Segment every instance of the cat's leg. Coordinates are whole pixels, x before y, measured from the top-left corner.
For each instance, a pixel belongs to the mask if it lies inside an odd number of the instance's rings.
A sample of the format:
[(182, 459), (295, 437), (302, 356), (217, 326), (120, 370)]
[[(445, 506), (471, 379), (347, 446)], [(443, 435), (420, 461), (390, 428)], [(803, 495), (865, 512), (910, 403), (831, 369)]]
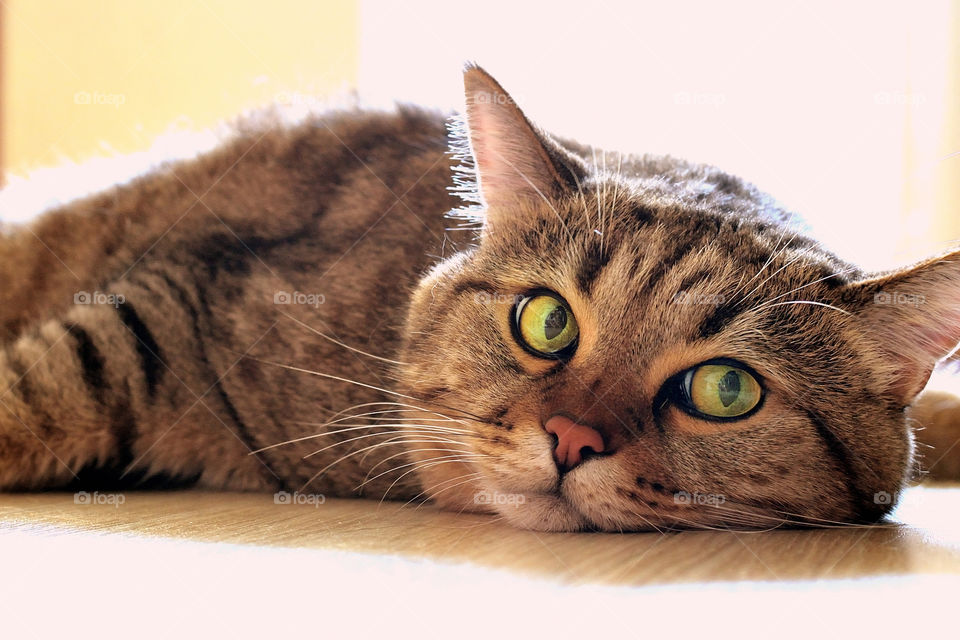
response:
[(214, 373), (199, 364), (188, 328), (189, 313), (168, 305), (165, 297), (149, 305), (140, 289), (141, 309), (135, 308), (129, 296), (137, 296), (136, 285), (113, 287), (114, 293), (100, 293), (97, 299), (79, 300), (62, 317), (41, 322), (0, 347), (0, 490), (48, 488), (82, 484), (85, 477), (102, 478), (105, 472), (118, 481), (161, 476), (177, 481), (189, 479), (209, 488), (259, 490), (279, 487), (279, 481), (234, 433), (224, 399), (209, 391), (215, 383)]

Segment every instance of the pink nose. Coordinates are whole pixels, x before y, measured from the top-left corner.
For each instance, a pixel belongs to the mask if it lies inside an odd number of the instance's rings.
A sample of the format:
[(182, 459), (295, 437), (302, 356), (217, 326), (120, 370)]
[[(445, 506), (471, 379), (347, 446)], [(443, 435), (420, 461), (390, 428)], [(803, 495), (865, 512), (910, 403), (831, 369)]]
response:
[(604, 450), (603, 439), (599, 432), (589, 426), (581, 425), (562, 415), (557, 415), (548, 419), (544, 425), (546, 431), (557, 436), (558, 442), (555, 451), (555, 457), (559, 465), (571, 469), (582, 462), (582, 450), (588, 448), (599, 454)]

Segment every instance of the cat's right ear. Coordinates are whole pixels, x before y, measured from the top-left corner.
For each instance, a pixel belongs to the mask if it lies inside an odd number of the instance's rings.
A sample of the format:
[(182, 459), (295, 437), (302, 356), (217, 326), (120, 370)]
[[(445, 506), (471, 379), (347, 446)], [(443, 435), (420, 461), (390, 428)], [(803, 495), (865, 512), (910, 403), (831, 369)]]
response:
[(953, 353), (960, 341), (960, 250), (928, 260), (911, 267), (848, 285), (848, 292), (856, 302), (856, 314), (885, 355), (883, 364), (889, 369), (880, 378), (900, 403), (908, 404), (922, 391), (937, 362)]
[(509, 215), (509, 210), (525, 200), (550, 200), (578, 188), (586, 172), (582, 162), (550, 140), (530, 123), (511, 97), (487, 72), (475, 65), (469, 65), (464, 72), (466, 107), (466, 121), (470, 146), (476, 168), (479, 191), (487, 210), (487, 222), (496, 226), (499, 215)]

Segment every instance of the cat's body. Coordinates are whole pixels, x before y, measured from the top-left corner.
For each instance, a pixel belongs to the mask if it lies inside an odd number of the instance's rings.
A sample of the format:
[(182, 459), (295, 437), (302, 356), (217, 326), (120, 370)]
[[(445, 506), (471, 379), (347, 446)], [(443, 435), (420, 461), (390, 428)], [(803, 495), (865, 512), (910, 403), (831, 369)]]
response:
[[(18, 488), (58, 486), (87, 466), (129, 470), (132, 479), (160, 472), (214, 489), (299, 489), (315, 472), (340, 455), (342, 447), (304, 461), (300, 458), (333, 441), (307, 441), (250, 454), (255, 450), (317, 431), (310, 426), (351, 405), (393, 399), (369, 388), (336, 383), (255, 362), (248, 355), (387, 387), (392, 385), (387, 365), (325, 341), (287, 316), (292, 316), (347, 344), (389, 357), (397, 351), (406, 307), (418, 277), (444, 249), (445, 215), (459, 200), (447, 192), (451, 174), (444, 116), (407, 108), (395, 114), (332, 113), (292, 126), (265, 119), (224, 147), (196, 161), (178, 162), (107, 192), (49, 213), (29, 229), (14, 230), (0, 245), (4, 273), (0, 307), (7, 345), (3, 366), (4, 404), (31, 428), (27, 430), (4, 408), (0, 435), (0, 486)], [(308, 490), (348, 495), (364, 478), (358, 458), (344, 461)], [(381, 497), (395, 476), (371, 483), (363, 493)], [(413, 497), (413, 477), (390, 495)], [(65, 378), (78, 383), (66, 391)]]
[[(910, 273), (870, 281), (785, 225), (787, 214), (761, 192), (722, 171), (666, 158), (622, 157), (552, 140), (534, 131), (488, 75), (467, 71), (469, 136), (486, 211), (483, 229), (461, 229), (445, 214), (461, 203), (451, 191), (459, 160), (448, 153), (444, 115), (415, 109), (321, 115), (292, 126), (261, 122), (212, 154), (168, 166), (103, 194), (67, 205), (0, 239), (0, 321), (5, 345), (0, 365), (0, 489), (42, 488), (89, 482), (86, 471), (135, 480), (157, 476), (219, 489), (281, 490), (408, 499), (428, 496), (447, 508), (497, 510), (518, 525), (546, 529), (625, 529), (712, 524), (767, 526), (781, 522), (870, 521), (884, 515), (907, 477), (912, 447), (903, 412), (956, 335), (957, 300), (929, 300), (938, 330), (909, 317), (898, 331), (900, 306), (871, 307), (875, 295), (905, 278), (914, 295), (932, 296), (931, 280), (953, 296), (960, 279), (954, 255)], [(760, 396), (749, 410), (723, 422), (680, 407), (673, 397), (677, 375), (711, 362), (757, 377)], [(562, 354), (533, 351), (517, 325), (521, 306), (545, 292), (580, 323)], [(888, 345), (913, 330), (924, 345), (901, 362)]]

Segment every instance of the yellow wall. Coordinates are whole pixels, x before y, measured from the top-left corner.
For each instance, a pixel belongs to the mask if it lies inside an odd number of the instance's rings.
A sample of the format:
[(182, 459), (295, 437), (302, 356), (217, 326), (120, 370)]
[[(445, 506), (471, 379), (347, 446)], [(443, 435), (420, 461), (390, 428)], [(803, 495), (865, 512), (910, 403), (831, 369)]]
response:
[(234, 115), (246, 107), (267, 103), (285, 95), (324, 95), (355, 85), (357, 62), (357, 10), (355, 1), (308, 2), (236, 0), (167, 0), (163, 2), (40, 0), (5, 0), (3, 11), (2, 166), (14, 173), (111, 152), (127, 152), (146, 148), (152, 139), (176, 122), (202, 128)]

